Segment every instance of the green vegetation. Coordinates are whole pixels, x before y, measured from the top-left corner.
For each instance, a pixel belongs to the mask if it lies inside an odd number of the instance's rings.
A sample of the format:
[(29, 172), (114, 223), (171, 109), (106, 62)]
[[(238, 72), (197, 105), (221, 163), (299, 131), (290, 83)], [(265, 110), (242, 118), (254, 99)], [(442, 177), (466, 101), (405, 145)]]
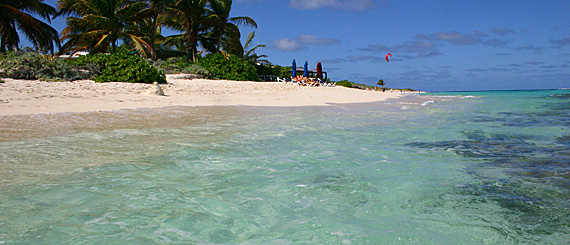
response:
[(377, 83), (378, 86), (382, 86), (384, 89), (384, 87), (386, 84), (383, 79), (380, 79)]
[(162, 83), (166, 82), (165, 77), (163, 72), (150, 65), (147, 61), (136, 55), (130, 55), (125, 52), (114, 54), (100, 54), (83, 56), (75, 60), (67, 60), (56, 58), (46, 55), (42, 55), (36, 52), (15, 51), (0, 54), (0, 77), (7, 77), (17, 79), (44, 80), (51, 81), (67, 81), (85, 79), (93, 79), (97, 82), (124, 82), (151, 83), (155, 81)]
[[(87, 51), (91, 53), (118, 52), (118, 44), (122, 43), (132, 50), (137, 50), (140, 54), (157, 60), (156, 49), (184, 50), (187, 55), (187, 60), (194, 61), (199, 57), (198, 46), (202, 46), (206, 52), (213, 53), (223, 52), (247, 59), (256, 59), (260, 57), (249, 51), (254, 51), (257, 47), (247, 50), (251, 43), (246, 43), (245, 48), (240, 42), (241, 35), (238, 25), (246, 25), (256, 28), (257, 24), (251, 17), (234, 17), (230, 16), (233, 0), (227, 0), (100, 0), (81, 1), (73, 0), (61, 0), (57, 2), (59, 11), (40, 0), (7, 0), (0, 2), (0, 52), (18, 49), (19, 39), (17, 28), (32, 42), (37, 51), (54, 50), (60, 43), (57, 31), (45, 23), (33, 17), (33, 15), (49, 20), (53, 17), (66, 17), (67, 26), (62, 32), (61, 40), (65, 42), (59, 51), (63, 53), (72, 53), (76, 51)], [(163, 26), (175, 30), (182, 34), (165, 37), (160, 33)], [(254, 37), (252, 32), (249, 41)]]
[(149, 62), (139, 56), (129, 54), (125, 52), (119, 52), (121, 53), (109, 54), (100, 54), (83, 56), (70, 62), (73, 64), (80, 67), (97, 66), (100, 73), (94, 78), (95, 82), (118, 82), (141, 83), (151, 83), (155, 82), (162, 83), (166, 83), (164, 72), (160, 71), (155, 67), (151, 66)]
[(282, 67), (278, 65), (273, 65), (269, 63), (259, 63), (261, 64), (256, 64), (255, 66), (257, 70), (257, 74), (263, 76), (269, 77), (273, 76), (282, 77), (286, 77), (291, 75), (289, 71), (292, 68), (288, 67)]
[(150, 45), (138, 35), (135, 21), (139, 18), (138, 12), (145, 6), (144, 2), (138, 1), (114, 0), (91, 0), (87, 1), (67, 0), (58, 1), (60, 11), (56, 15), (71, 15), (66, 18), (67, 22), (67, 26), (62, 32), (62, 40), (68, 40), (62, 47), (62, 51), (72, 51), (88, 50), (92, 53), (96, 53), (105, 52), (110, 45), (113, 53), (117, 53), (117, 42), (121, 40), (133, 48), (144, 53), (145, 50), (152, 52)]
[(37, 16), (49, 21), (56, 12), (56, 9), (40, 0), (2, 0), (0, 3), (0, 52), (17, 50), (20, 40), (16, 27), (27, 37), (38, 50), (53, 52), (55, 47), (59, 45), (59, 38), (58, 33), (54, 28), (38, 19), (32, 16)]
[(10, 52), (0, 53), (0, 77), (5, 77), (17, 79), (46, 80), (76, 80), (89, 78), (91, 74), (74, 66), (69, 64), (61, 59), (54, 59), (53, 57), (46, 55), (42, 55), (36, 52), (14, 51)]
[[(164, 82), (164, 72), (182, 72), (198, 74), (205, 77), (238, 80), (258, 80), (255, 63), (268, 62), (260, 59), (267, 56), (256, 54), (256, 50), (264, 45), (251, 46), (255, 33), (250, 33), (244, 46), (240, 41), (241, 34), (238, 25), (257, 27), (257, 23), (250, 17), (232, 17), (230, 13), (233, 0), (186, 0), (182, 1), (166, 0), (92, 0), (88, 1), (62, 0), (57, 2), (59, 11), (40, 0), (7, 0), (0, 4), (0, 27), (6, 26), (12, 29), (1, 28), (1, 51), (17, 49), (19, 38), (15, 28), (19, 28), (33, 43), (37, 50), (53, 49), (55, 45), (60, 45), (57, 32), (46, 24), (22, 12), (23, 10), (46, 19), (61, 16), (66, 17), (67, 26), (62, 32), (61, 40), (65, 42), (60, 49), (60, 53), (74, 53), (78, 51), (86, 51), (92, 54), (70, 62), (49, 58), (30, 52), (22, 61), (10, 56), (0, 75), (17, 78), (72, 80), (81, 75), (87, 75), (94, 78), (97, 82), (118, 81), (125, 82)], [(159, 61), (156, 50), (175, 50), (174, 55), (185, 55), (187, 60), (176, 59)], [(124, 52), (125, 48), (145, 57), (152, 57), (154, 67), (146, 61)], [(180, 32), (180, 34), (166, 37), (161, 35), (161, 30), (164, 26)], [(204, 51), (198, 52), (198, 46), (204, 47)], [(80, 72), (73, 72), (74, 68), (83, 70)], [(210, 54), (202, 57), (202, 52), (206, 52)]]
[[(141, 0), (137, 1), (123, 0), (94, 0), (88, 1), (60, 0), (58, 16), (67, 16), (67, 26), (62, 33), (62, 40), (67, 41), (63, 46), (63, 51), (75, 51), (84, 50), (93, 53), (105, 52), (109, 46), (112, 53), (117, 52), (117, 44), (120, 40), (131, 50), (136, 50), (142, 55), (157, 61), (156, 50), (185, 50), (187, 61), (194, 61), (199, 58), (198, 46), (202, 46), (206, 52), (213, 53), (225, 52), (240, 57), (244, 57), (244, 49), (240, 42), (241, 35), (237, 25), (240, 24), (257, 27), (255, 21), (249, 17), (230, 17), (232, 0), (186, 0), (182, 1), (164, 0)], [(164, 26), (179, 32), (181, 34), (166, 37), (162, 36), (161, 30)]]
[(166, 74), (184, 73), (189, 74), (194, 74), (202, 76), (205, 78), (216, 78), (215, 74), (212, 73), (206, 69), (194, 63), (187, 62), (181, 58), (174, 57), (163, 60), (158, 60), (154, 62), (151, 62), (152, 65)]
[(357, 83), (351, 82), (347, 80), (337, 81), (336, 84), (337, 86), (341, 86), (350, 88), (363, 89), (374, 89), (374, 86), (371, 86)]
[(245, 61), (235, 56), (230, 54), (226, 57), (220, 53), (214, 53), (216, 54), (211, 54), (199, 59), (198, 64), (208, 70), (215, 74), (216, 78), (222, 79), (242, 81), (257, 81), (258, 79), (257, 71), (255, 67), (252, 63)]
[[(265, 64), (269, 64), (269, 61), (260, 59), (268, 56), (265, 55), (258, 55), (255, 51), (259, 48), (267, 47), (264, 45), (260, 44), (252, 47), (252, 43), (253, 39), (255, 36), (255, 32), (251, 32), (250, 34), (249, 32), (248, 38), (245, 43), (241, 49), (243, 53), (244, 54), (237, 56), (244, 60), (253, 62), (254, 63)], [(260, 75), (264, 75), (262, 74), (260, 73)]]
[(257, 28), (257, 24), (251, 17), (230, 17), (230, 13), (232, 5), (232, 0), (210, 0), (207, 5), (206, 14), (210, 17), (205, 26), (208, 28), (213, 26), (213, 30), (206, 34), (207, 38), (205, 42), (202, 42), (207, 51), (211, 53), (216, 53), (222, 51), (236, 56), (243, 59), (244, 50), (244, 46), (242, 46), (240, 42), (241, 35), (237, 25), (241, 24), (252, 27)]
[[(350, 88), (362, 89), (367, 90), (365, 89), (374, 90), (377, 88), (374, 86), (373, 86), (362, 84), (351, 82), (347, 80), (337, 81), (336, 84), (338, 86), (342, 86)], [(404, 89), (396, 88), (385, 88), (387, 89), (391, 89), (401, 91), (415, 91), (414, 89), (408, 88)], [(381, 78), (377, 84), (377, 85), (381, 85), (384, 89), (385, 83)]]

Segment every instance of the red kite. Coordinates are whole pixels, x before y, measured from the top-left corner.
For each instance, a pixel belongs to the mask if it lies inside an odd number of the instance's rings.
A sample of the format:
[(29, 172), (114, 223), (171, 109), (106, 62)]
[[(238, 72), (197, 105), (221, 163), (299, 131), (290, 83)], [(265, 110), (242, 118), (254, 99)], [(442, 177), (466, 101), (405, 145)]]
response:
[(389, 54), (386, 54), (385, 58), (388, 63), (389, 61), (388, 56), (392, 56), (391, 53), (387, 53)]

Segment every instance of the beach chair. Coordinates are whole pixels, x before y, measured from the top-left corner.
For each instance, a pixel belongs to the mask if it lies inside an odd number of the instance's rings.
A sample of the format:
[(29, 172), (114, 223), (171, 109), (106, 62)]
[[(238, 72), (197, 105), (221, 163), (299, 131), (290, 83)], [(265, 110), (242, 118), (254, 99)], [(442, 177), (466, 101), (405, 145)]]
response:
[(307, 86), (314, 87), (321, 86), (320, 81), (319, 83), (318, 79), (307, 79)]
[(280, 83), (287, 84), (291, 83), (291, 80), (289, 79), (278, 77), (277, 78), (277, 82)]
[(332, 83), (325, 80), (323, 80), (319, 78), (315, 79), (319, 82), (320, 86), (326, 87), (330, 87), (335, 86)]
[(323, 83), (326, 83), (326, 86), (329, 87), (335, 87), (336, 86), (336, 82), (323, 81)]

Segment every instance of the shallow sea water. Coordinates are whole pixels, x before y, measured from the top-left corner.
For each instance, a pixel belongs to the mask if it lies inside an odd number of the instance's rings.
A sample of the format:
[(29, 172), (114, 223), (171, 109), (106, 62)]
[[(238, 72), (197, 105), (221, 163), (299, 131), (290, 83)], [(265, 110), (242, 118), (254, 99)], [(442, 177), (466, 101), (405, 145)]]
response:
[(359, 244), (430, 243), (544, 243), (565, 244), (570, 238), (570, 92), (563, 90), (544, 91), (514, 91), (429, 94), (380, 103), (287, 108), (255, 107), (177, 107), (106, 112), (45, 114), (0, 117), (0, 244), (24, 243), (37, 244), (71, 243), (75, 244), (130, 243), (264, 244), (335, 243)]

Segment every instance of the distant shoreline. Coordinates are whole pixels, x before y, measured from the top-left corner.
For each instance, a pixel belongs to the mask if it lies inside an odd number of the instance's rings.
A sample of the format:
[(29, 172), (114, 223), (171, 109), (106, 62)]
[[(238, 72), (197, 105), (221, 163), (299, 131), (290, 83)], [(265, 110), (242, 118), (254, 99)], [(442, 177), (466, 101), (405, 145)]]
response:
[(552, 91), (561, 90), (570, 90), (570, 88), (559, 88), (555, 89), (549, 88), (551, 89), (507, 89), (499, 90), (501, 89), (485, 90), (470, 90), (460, 91), (462, 90), (456, 91), (431, 91), (425, 92), (427, 91), (422, 91), (422, 93), (456, 93), (475, 92), (500, 92), (519, 91), (543, 91), (554, 90)]

